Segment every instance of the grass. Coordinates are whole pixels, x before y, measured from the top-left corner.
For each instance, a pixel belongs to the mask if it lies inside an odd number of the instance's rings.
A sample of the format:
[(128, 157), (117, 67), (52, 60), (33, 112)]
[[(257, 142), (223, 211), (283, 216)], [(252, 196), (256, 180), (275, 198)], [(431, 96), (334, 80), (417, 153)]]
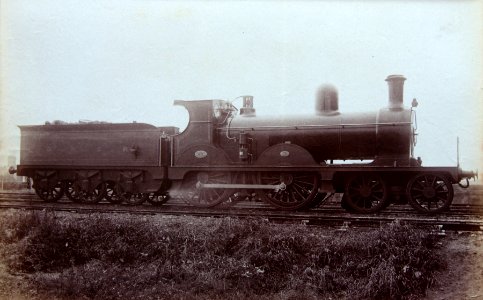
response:
[(60, 299), (262, 299), (310, 299), (331, 298), (370, 299), (408, 299), (420, 297), (433, 282), (435, 272), (444, 268), (444, 263), (437, 253), (437, 237), (404, 224), (393, 223), (371, 231), (346, 231), (326, 230), (299, 225), (275, 225), (256, 219), (250, 220), (198, 218), (185, 217), (177, 218), (92, 215), (85, 216), (73, 215), (58, 216), (48, 212), (8, 214), (0, 219), (0, 241), (3, 262), (11, 273), (19, 273), (28, 280), (34, 295)]

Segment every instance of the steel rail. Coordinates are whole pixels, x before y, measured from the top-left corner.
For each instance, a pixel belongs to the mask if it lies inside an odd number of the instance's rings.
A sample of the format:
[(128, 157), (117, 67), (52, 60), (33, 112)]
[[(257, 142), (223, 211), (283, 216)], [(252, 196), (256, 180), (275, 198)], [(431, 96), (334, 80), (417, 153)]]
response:
[(0, 209), (41, 210), (80, 213), (84, 214), (99, 213), (114, 213), (138, 215), (156, 215), (160, 214), (174, 216), (220, 217), (253, 218), (263, 219), (275, 223), (300, 223), (308, 225), (338, 227), (345, 229), (352, 227), (377, 227), (383, 224), (398, 221), (418, 226), (433, 227), (439, 230), (474, 231), (483, 231), (483, 218), (472, 216), (461, 217), (438, 215), (426, 215), (415, 213), (403, 215), (396, 215), (380, 213), (368, 215), (352, 214), (339, 209), (337, 214), (321, 211), (310, 211), (300, 212), (259, 209), (200, 209), (190, 206), (163, 206), (159, 207), (147, 206), (131, 207), (133, 206), (107, 204), (77, 205), (67, 202), (62, 202), (63, 206), (58, 203), (49, 203), (41, 202), (28, 204), (18, 204), (0, 203)]
[[(457, 214), (479, 215), (483, 215), (483, 205), (465, 204), (456, 203), (451, 205), (449, 211), (439, 213), (440, 216), (449, 216)], [(260, 209), (275, 210), (277, 209), (265, 202), (260, 202), (242, 200), (231, 203), (222, 203), (218, 208), (224, 209), (228, 207), (231, 207), (239, 209)], [(46, 203), (35, 194), (26, 194), (0, 193), (0, 202), (29, 202)], [(317, 207), (310, 210), (311, 211), (332, 212), (337, 213), (346, 212), (340, 206), (340, 202), (330, 200)], [(400, 205), (396, 204), (388, 207), (379, 213), (389, 214), (408, 213), (416, 213), (409, 205)], [(183, 200), (176, 198), (172, 198), (162, 206), (188, 206), (193, 208)], [(60, 205), (74, 203), (64, 198), (56, 202), (52, 202), (49, 204), (56, 204)], [(108, 201), (102, 201), (96, 205), (109, 205)], [(89, 205), (85, 203), (82, 204), (76, 203), (78, 205)], [(135, 206), (139, 208), (143, 206)], [(149, 207), (151, 205), (145, 204)]]

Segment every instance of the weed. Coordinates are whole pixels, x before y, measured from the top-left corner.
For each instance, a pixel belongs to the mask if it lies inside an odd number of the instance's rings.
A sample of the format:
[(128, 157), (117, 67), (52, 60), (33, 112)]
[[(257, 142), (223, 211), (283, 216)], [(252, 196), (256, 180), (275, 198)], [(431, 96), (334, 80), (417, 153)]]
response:
[(3, 260), (12, 272), (26, 272), (31, 274), (32, 286), (40, 292), (58, 298), (117, 299), (121, 298), (144, 299), (241, 299), (254, 297), (269, 299), (313, 299), (327, 297), (344, 297), (358, 299), (403, 299), (423, 295), (434, 279), (434, 272), (443, 269), (444, 265), (436, 250), (437, 241), (434, 236), (405, 224), (393, 223), (376, 230), (361, 232), (348, 232), (326, 231), (300, 225), (274, 225), (256, 219), (240, 220), (228, 218), (214, 219), (177, 218), (160, 220), (156, 217), (143, 218), (99, 215), (58, 217), (51, 212), (38, 213), (23, 213), (0, 219), (0, 242), (4, 245)]

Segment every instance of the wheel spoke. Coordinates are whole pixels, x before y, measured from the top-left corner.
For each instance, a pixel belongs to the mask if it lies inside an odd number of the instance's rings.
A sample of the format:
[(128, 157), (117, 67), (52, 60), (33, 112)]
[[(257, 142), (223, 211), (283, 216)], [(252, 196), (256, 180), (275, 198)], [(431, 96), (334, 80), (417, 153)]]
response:
[[(300, 200), (298, 201), (303, 201), (305, 199), (306, 195), (303, 194), (300, 190), (295, 187), (292, 188), (292, 194), (294, 199), (297, 198)], [(293, 193), (294, 190), (295, 193)]]
[(428, 185), (428, 180), (429, 182), (428, 178), (429, 177), (425, 175), (424, 177), (424, 181), (422, 182), (424, 182), (424, 186), (427, 187)]
[(312, 191), (304, 187), (299, 185), (296, 183), (293, 184), (293, 189), (296, 189), (298, 192), (299, 190), (304, 191), (309, 193)]
[(434, 190), (444, 189), (445, 187), (445, 183), (443, 182), (439, 182), (434, 188), (436, 189)]
[(299, 185), (300, 184), (307, 186), (313, 186), (313, 182), (309, 182), (300, 180), (294, 180), (294, 184), (296, 181)]
[(418, 180), (414, 182), (414, 185), (417, 185), (415, 184), (419, 185), (421, 192), (423, 190), (425, 186), (424, 185), (420, 180)]

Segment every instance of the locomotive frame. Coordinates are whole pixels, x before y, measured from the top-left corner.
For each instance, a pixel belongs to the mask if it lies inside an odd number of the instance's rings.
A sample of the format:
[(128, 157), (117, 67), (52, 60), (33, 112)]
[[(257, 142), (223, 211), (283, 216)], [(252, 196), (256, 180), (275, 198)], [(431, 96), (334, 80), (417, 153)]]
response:
[[(414, 99), (410, 109), (403, 106), (403, 87), (405, 79), (402, 75), (390, 75), (386, 80), (389, 85), (389, 105), (377, 112), (350, 114), (341, 114), (338, 110), (338, 91), (332, 86), (324, 86), (319, 89), (315, 116), (287, 117), (283, 120), (257, 117), (252, 96), (244, 96), (239, 116), (235, 117), (237, 109), (229, 102), (222, 100), (175, 101), (174, 105), (185, 106), (190, 116), (188, 127), (181, 133), (174, 127), (156, 127), (146, 124), (53, 124), (38, 126), (19, 126), (22, 132), (20, 165), (10, 171), (32, 178), (37, 194), (46, 201), (56, 201), (64, 194), (75, 202), (98, 202), (104, 198), (113, 203), (139, 204), (146, 200), (157, 206), (169, 200), (169, 192), (175, 191), (186, 201), (198, 207), (212, 207), (224, 202), (247, 198), (266, 201), (280, 209), (289, 210), (307, 209), (317, 206), (329, 193), (344, 193), (341, 204), (350, 211), (362, 213), (377, 212), (393, 202), (409, 202), (418, 212), (435, 213), (448, 209), (453, 199), (453, 185), (478, 175), (472, 171), (463, 171), (458, 167), (423, 167), (420, 158), (413, 158), (415, 131), (413, 125), (413, 107), (417, 105)], [(338, 159), (371, 159), (371, 164), (335, 164)]]

